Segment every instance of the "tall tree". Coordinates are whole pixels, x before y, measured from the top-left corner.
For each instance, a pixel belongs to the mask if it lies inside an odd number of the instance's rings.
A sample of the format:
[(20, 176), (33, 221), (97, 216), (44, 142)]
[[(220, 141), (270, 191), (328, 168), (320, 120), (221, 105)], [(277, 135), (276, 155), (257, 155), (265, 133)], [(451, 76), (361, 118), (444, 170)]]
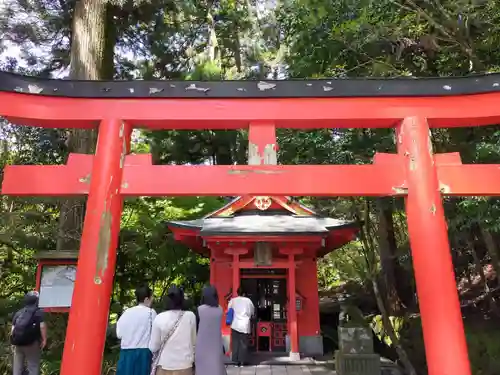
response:
[[(116, 39), (107, 38), (107, 34), (116, 35), (112, 32), (113, 22), (108, 22), (107, 13), (113, 11), (104, 0), (77, 0), (74, 9), (71, 37), (70, 70), (69, 79), (76, 80), (100, 80), (113, 78), (114, 54), (109, 52), (114, 50)], [(61, 206), (57, 245), (57, 250), (78, 250), (83, 223), (86, 202), (82, 199), (66, 199)], [(69, 152), (91, 154), (95, 148), (96, 138), (96, 131), (83, 129), (70, 129), (67, 135), (67, 143)]]

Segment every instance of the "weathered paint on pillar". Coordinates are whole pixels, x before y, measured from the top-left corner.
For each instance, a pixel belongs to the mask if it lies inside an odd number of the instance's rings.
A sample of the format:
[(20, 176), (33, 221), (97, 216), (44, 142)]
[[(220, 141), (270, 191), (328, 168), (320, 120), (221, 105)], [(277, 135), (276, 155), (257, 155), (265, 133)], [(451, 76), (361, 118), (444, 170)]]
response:
[(274, 123), (250, 123), (249, 128), (248, 139), (249, 143), (248, 148), (248, 165), (277, 165), (277, 159), (276, 129)]
[(406, 200), (407, 220), (423, 331), (428, 370), (428, 375), (471, 375), (462, 317), (448, 239), (447, 227), (433, 154), (429, 128), (425, 118), (411, 117), (402, 122), (396, 136), (399, 155), (404, 158), (406, 171), (406, 186), (408, 193)]
[(128, 147), (130, 127), (118, 119), (109, 119), (101, 122), (90, 182), (90, 189), (80, 247), (76, 278), (65, 343), (60, 375), (100, 375), (105, 341), (116, 260), (116, 253), (122, 208), (122, 199), (120, 195), (120, 188), (125, 157)]

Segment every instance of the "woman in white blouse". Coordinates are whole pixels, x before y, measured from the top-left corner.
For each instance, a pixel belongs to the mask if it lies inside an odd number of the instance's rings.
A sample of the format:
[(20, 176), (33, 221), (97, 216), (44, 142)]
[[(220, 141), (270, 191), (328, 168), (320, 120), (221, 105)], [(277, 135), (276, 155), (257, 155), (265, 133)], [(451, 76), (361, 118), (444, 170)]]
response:
[(192, 375), (196, 337), (196, 318), (193, 312), (183, 310), (184, 300), (184, 295), (181, 289), (174, 285), (169, 290), (166, 299), (166, 311), (157, 315), (153, 322), (151, 337), (149, 348), (153, 354), (152, 374), (161, 375)]

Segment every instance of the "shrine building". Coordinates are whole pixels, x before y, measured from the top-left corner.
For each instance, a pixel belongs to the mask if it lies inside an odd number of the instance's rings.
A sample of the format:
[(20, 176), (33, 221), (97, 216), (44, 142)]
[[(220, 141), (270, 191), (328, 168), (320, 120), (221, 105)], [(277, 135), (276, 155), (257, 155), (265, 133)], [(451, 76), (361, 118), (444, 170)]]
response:
[[(198, 220), (167, 222), (176, 239), (200, 254), (210, 258), (210, 282), (219, 292), (220, 304), (226, 313), (229, 300), (241, 285), (255, 305), (256, 315), (252, 329), (250, 344), (251, 350), (258, 352), (290, 352), (290, 359), (300, 359), (300, 354), (310, 356), (323, 354), (323, 341), (320, 329), (319, 304), (317, 272), (317, 259), (355, 239), (359, 228), (355, 222), (322, 217), (312, 210), (286, 196), (240, 196), (219, 209)], [(230, 352), (230, 328), (223, 323), (222, 331), (226, 354)]]

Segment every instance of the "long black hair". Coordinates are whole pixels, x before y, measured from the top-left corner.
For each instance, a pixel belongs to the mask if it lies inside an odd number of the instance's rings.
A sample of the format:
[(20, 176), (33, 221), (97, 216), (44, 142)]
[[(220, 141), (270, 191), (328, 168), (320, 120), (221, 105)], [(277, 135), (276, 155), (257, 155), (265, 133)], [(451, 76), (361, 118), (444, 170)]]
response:
[(167, 311), (170, 310), (183, 310), (185, 306), (184, 299), (184, 293), (182, 289), (175, 285), (172, 285), (169, 289), (167, 293), (167, 295), (165, 299), (165, 307)]
[(210, 285), (203, 287), (201, 301), (201, 305), (205, 305), (213, 307), (218, 307), (219, 305), (218, 293), (215, 287), (211, 285)]

